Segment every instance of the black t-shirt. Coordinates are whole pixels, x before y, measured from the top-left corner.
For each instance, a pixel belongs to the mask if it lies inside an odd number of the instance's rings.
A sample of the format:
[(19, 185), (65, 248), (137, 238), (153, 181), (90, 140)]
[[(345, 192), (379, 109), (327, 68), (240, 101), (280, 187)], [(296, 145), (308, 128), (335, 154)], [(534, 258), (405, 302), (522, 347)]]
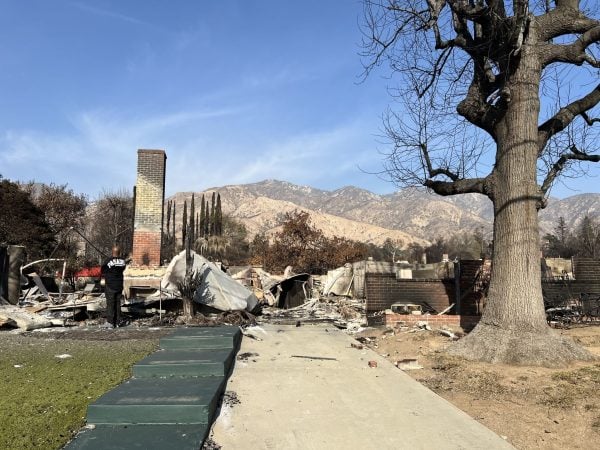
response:
[(101, 268), (102, 275), (105, 279), (106, 283), (106, 287), (114, 291), (119, 291), (123, 290), (123, 273), (126, 267), (126, 263), (125, 259), (117, 257), (111, 257), (105, 261)]

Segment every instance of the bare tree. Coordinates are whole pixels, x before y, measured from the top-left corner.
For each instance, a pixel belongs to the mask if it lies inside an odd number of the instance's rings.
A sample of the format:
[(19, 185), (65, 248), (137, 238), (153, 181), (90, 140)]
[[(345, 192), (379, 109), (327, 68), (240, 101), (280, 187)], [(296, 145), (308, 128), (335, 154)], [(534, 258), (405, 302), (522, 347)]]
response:
[(552, 365), (590, 357), (582, 348), (552, 332), (546, 324), (541, 288), (538, 210), (545, 206), (548, 193), (560, 174), (580, 168), (580, 163), (600, 161), (600, 155), (592, 154), (587, 146), (595, 141), (593, 110), (600, 100), (597, 70), (600, 66), (597, 56), (600, 28), (596, 1), (561, 0), (364, 0), (364, 57), (365, 76), (378, 66), (386, 64), (401, 81), (392, 94), (407, 105), (403, 114), (388, 112), (383, 123), (394, 148), (386, 159), (386, 171), (398, 186), (423, 186), (441, 195), (480, 193), (490, 198), (494, 208), (494, 236), (493, 269), (486, 308), (479, 324), (469, 335), (451, 348), (451, 352), (471, 359), (498, 362)]
[(100, 261), (110, 254), (113, 245), (120, 245), (122, 254), (126, 255), (132, 250), (133, 240), (133, 196), (125, 190), (118, 191), (105, 191), (99, 199), (89, 207), (87, 234), (91, 244), (86, 251), (88, 259)]

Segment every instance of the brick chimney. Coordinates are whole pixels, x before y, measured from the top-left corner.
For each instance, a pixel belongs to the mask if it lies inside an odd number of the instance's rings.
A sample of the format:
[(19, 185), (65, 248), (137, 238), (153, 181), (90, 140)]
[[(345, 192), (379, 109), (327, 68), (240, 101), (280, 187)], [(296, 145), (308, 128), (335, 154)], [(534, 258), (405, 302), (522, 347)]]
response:
[(161, 252), (164, 194), (166, 158), (165, 150), (154, 150), (138, 149), (137, 179), (135, 190), (135, 206), (132, 260), (134, 266), (141, 266), (156, 267), (161, 265)]

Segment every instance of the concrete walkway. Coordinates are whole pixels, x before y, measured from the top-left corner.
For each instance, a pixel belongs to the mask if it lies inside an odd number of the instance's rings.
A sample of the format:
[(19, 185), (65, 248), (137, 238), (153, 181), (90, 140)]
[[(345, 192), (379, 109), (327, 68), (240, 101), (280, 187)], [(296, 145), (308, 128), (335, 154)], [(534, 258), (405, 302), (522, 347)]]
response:
[[(226, 390), (236, 392), (240, 404), (223, 405), (212, 431), (212, 439), (224, 449), (484, 449), (512, 449), (511, 445), (463, 412), (429, 390), (384, 359), (368, 349), (358, 350), (350, 346), (355, 340), (331, 326), (306, 326), (299, 327), (268, 325), (263, 327), (265, 334), (253, 332), (264, 340), (259, 341), (244, 337), (238, 358), (249, 352), (259, 354), (237, 362)], [(321, 360), (292, 357), (293, 355), (332, 358), (336, 360)], [(368, 360), (377, 361), (378, 368), (368, 368)]]

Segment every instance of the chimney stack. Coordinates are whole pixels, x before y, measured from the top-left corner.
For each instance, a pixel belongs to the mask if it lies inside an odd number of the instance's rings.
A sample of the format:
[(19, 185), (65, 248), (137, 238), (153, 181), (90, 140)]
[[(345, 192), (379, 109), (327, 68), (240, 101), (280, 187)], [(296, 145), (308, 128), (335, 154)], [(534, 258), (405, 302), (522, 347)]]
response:
[(166, 154), (164, 150), (154, 150), (138, 149), (137, 179), (135, 189), (135, 211), (134, 220), (132, 262), (134, 266), (157, 267), (161, 265), (161, 253), (165, 178)]

